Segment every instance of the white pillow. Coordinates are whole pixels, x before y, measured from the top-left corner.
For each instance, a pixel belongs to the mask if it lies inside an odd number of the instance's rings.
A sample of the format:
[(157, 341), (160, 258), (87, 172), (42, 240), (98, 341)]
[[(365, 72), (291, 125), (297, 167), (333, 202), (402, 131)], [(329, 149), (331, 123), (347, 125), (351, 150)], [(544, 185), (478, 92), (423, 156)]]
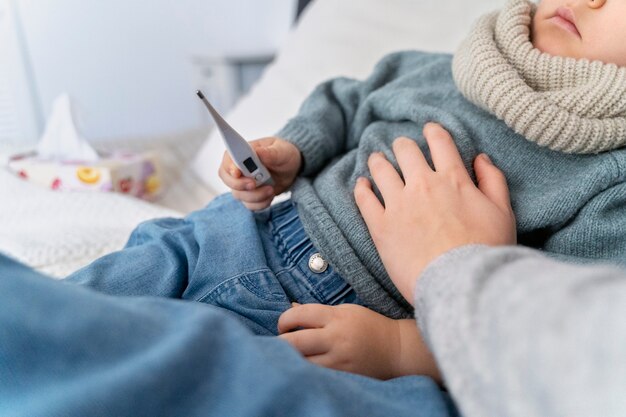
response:
[[(250, 140), (274, 134), (296, 113), (301, 103), (317, 84), (327, 79), (338, 76), (346, 76), (363, 79), (368, 75), (377, 61), (389, 52), (407, 49), (431, 51), (452, 52), (467, 33), (478, 16), (502, 6), (504, 0), (480, 0), (476, 1), (458, 0), (316, 0), (305, 12), (275, 60), (249, 94), (243, 98), (226, 118), (243, 136)], [(218, 133), (214, 132), (207, 141), (193, 163), (193, 170), (217, 193), (228, 191), (216, 174), (225, 148)]]

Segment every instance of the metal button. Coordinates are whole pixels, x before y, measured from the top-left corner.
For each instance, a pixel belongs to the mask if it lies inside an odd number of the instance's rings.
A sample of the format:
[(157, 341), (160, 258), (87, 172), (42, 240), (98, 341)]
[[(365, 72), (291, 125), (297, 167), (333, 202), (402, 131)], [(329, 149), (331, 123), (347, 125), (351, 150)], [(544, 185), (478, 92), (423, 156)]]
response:
[(314, 253), (310, 258), (308, 264), (309, 268), (312, 272), (320, 274), (326, 271), (328, 267), (328, 262), (324, 260), (320, 253)]

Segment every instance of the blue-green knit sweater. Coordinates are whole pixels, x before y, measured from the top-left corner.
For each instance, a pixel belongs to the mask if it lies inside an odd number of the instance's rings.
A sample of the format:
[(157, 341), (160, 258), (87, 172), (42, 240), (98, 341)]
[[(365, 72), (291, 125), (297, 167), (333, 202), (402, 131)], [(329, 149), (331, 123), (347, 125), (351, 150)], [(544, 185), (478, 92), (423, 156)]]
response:
[(398, 136), (407, 136), (415, 140), (428, 157), (429, 153), (422, 131), (424, 124), (430, 121), (439, 122), (451, 133), (471, 173), (473, 158), (484, 151), (506, 175), (517, 220), (518, 242), (560, 256), (585, 261), (602, 259), (626, 264), (626, 150), (622, 149), (595, 155), (564, 154), (540, 147), (517, 134), (494, 116), (466, 100), (456, 88), (451, 71), (451, 56), (410, 51), (391, 54), (383, 59), (366, 81), (338, 78), (319, 85), (302, 106), (298, 114), (277, 135), (295, 144), (302, 152), (305, 162), (304, 171), (293, 187), (292, 197), (307, 232), (322, 254), (351, 285), (369, 307), (390, 317), (406, 317), (413, 311), (389, 279), (353, 198), (353, 189), (358, 176), (369, 176), (366, 162), (371, 153), (381, 151), (395, 164), (391, 144)]

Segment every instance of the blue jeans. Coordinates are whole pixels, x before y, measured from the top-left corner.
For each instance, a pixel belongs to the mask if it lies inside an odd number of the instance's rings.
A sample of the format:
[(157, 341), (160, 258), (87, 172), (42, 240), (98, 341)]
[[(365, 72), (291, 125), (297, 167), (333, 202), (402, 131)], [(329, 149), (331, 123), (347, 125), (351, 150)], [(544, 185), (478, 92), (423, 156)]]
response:
[(229, 194), (224, 194), (213, 201), (205, 208), (190, 215), (184, 219), (159, 219), (143, 223), (133, 232), (125, 248), (98, 260), (68, 277), (66, 281), (86, 285), (100, 292), (115, 295), (156, 296), (197, 301), (220, 307), (233, 314), (259, 335), (276, 335), (279, 315), (291, 307), (292, 302), (334, 305), (344, 303), (360, 304), (360, 300), (348, 283), (329, 266), (325, 271), (316, 273), (308, 266), (310, 257), (318, 252), (304, 231), (293, 202), (289, 200), (257, 213), (251, 212)]
[(315, 366), (305, 360), (285, 342), (276, 337), (256, 336), (243, 324), (222, 309), (201, 303), (155, 297), (117, 296), (106, 295), (78, 285), (69, 285), (46, 278), (28, 268), (0, 255), (0, 417), (30, 416), (63, 417), (134, 416), (217, 416), (328, 417), (341, 416), (408, 416), (441, 417), (458, 415), (446, 394), (440, 391), (433, 381), (425, 377), (405, 377), (387, 381), (382, 381)]

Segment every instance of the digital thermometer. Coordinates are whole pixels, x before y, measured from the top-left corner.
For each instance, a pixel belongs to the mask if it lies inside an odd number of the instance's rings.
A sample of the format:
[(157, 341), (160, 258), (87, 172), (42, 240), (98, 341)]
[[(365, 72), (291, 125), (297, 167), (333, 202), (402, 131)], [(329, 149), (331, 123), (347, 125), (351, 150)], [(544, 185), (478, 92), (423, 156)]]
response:
[(197, 95), (202, 100), (215, 122), (220, 132), (229, 153), (236, 166), (240, 169), (244, 176), (253, 179), (257, 186), (268, 185), (274, 185), (274, 182), (268, 170), (261, 162), (257, 155), (248, 142), (231, 127), (214, 108), (209, 102), (201, 91), (197, 90)]

